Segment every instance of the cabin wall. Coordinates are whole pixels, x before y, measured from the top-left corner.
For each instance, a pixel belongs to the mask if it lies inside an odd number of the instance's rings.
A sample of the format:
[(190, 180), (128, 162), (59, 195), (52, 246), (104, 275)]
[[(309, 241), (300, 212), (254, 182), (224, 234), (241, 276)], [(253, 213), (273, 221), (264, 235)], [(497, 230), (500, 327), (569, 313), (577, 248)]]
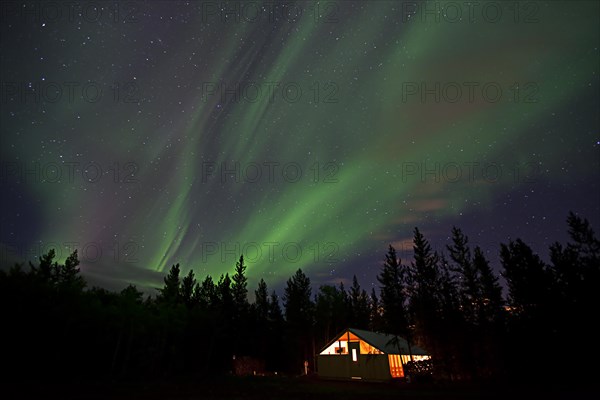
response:
[(317, 359), (317, 372), (320, 377), (326, 378), (351, 379), (354, 377), (359, 377), (363, 380), (375, 380), (380, 381), (392, 379), (389, 367), (388, 356), (384, 354), (359, 354), (356, 362), (352, 361), (351, 355), (319, 355)]

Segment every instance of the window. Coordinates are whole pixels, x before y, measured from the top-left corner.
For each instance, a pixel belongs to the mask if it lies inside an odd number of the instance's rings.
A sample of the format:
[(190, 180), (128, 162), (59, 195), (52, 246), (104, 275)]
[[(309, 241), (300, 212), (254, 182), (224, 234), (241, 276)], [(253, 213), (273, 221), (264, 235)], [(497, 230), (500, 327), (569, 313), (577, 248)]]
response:
[(360, 354), (384, 354), (380, 350), (372, 346), (366, 342), (362, 340), (360, 340)]
[(320, 353), (322, 355), (336, 355), (349, 354), (347, 346), (348, 346), (348, 342), (346, 341), (337, 341), (333, 343), (327, 348)]
[(356, 349), (352, 349), (352, 359), (355, 363), (357, 360), (357, 351)]
[(402, 356), (398, 355), (389, 354), (388, 357), (391, 377), (394, 378), (400, 378), (404, 377), (404, 373), (402, 364), (401, 357)]

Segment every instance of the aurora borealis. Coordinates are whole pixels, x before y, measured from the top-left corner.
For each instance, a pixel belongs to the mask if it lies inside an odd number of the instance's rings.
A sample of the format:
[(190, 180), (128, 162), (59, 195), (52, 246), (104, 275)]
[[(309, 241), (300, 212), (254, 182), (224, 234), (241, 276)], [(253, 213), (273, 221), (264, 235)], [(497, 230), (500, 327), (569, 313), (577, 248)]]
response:
[(131, 282), (143, 288), (159, 285), (167, 269), (175, 262), (201, 276), (230, 272), (242, 251), (247, 259), (251, 287), (262, 277), (276, 287), (300, 267), (318, 284), (351, 279), (355, 273), (366, 287), (372, 285), (388, 243), (393, 243), (404, 258), (410, 257), (412, 228), (417, 225), (440, 251), (453, 225), (460, 226), (496, 265), (498, 243), (519, 236), (545, 257), (549, 243), (566, 238), (565, 218), (570, 209), (589, 219), (593, 227), (600, 227), (599, 4), (593, 1), (481, 2), (472, 7), (463, 2), (342, 1), (272, 2), (133, 1), (129, 2), (10, 2), (2, 4), (1, 57), (1, 105), (2, 205), (0, 236), (3, 264), (31, 259), (55, 246), (62, 261), (72, 248), (79, 248), (82, 272), (95, 284), (120, 288)]

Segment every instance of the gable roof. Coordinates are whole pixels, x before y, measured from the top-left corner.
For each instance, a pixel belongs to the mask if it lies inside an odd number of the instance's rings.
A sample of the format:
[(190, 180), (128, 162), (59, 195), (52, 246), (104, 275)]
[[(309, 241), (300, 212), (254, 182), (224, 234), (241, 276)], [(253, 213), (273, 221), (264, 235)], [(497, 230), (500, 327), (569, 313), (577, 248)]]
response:
[[(409, 354), (408, 343), (404, 338), (388, 334), (374, 332), (352, 328), (347, 329), (366, 342), (387, 354), (398, 354), (407, 355)], [(411, 345), (410, 350), (413, 355), (427, 355), (428, 353), (423, 349), (415, 345)]]
[[(386, 354), (392, 354), (409, 355), (408, 344), (404, 338), (388, 334), (375, 332), (352, 328), (348, 328), (341, 332), (331, 341), (320, 350), (322, 351), (328, 347), (333, 343), (344, 337), (348, 331), (362, 340)], [(428, 355), (428, 353), (423, 349), (415, 345), (411, 345), (410, 350), (413, 355)]]

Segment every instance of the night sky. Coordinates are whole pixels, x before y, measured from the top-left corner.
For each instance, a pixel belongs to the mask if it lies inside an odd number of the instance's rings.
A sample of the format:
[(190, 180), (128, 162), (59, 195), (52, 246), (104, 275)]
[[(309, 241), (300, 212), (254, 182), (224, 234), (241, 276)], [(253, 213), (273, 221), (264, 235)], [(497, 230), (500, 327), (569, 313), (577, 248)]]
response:
[(55, 247), (61, 261), (77, 247), (83, 272), (90, 284), (118, 290), (131, 282), (143, 289), (159, 286), (171, 264), (180, 263), (184, 274), (192, 268), (200, 278), (232, 271), (239, 254), (245, 252), (251, 290), (261, 277), (278, 290), (294, 271), (301, 267), (316, 285), (349, 281), (355, 273), (364, 288), (373, 286), (389, 243), (393, 243), (405, 262), (410, 262), (412, 230), (417, 225), (438, 251), (445, 247), (452, 225), (460, 226), (473, 243), (483, 247), (497, 272), (499, 243), (520, 237), (546, 260), (549, 243), (567, 240), (565, 220), (569, 209), (586, 218), (600, 230), (599, 3), (595, 1), (481, 2), (471, 8), (463, 2), (337, 1), (305, 2), (226, 2), (177, 1), (83, 2), (2, 2), (0, 47), (2, 184), (0, 241), (3, 269), (17, 260), (30, 260)]

